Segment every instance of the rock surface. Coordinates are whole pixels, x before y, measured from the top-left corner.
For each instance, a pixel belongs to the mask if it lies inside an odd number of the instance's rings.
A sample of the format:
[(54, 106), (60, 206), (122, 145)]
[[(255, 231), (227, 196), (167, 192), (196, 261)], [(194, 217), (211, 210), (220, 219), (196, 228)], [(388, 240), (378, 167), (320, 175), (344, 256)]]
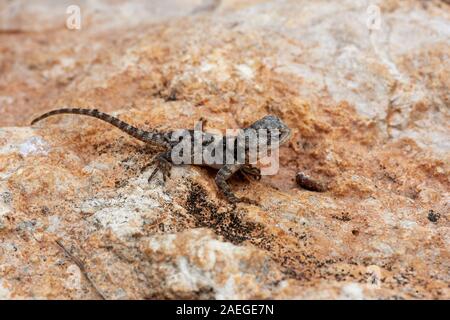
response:
[[(69, 1), (82, 7), (82, 30), (67, 30), (64, 26), (66, 2), (0, 1), (0, 194), (0, 298), (127, 299), (184, 298), (391, 299), (450, 299), (450, 200), (450, 125), (450, 6), (444, 1), (376, 1), (376, 8), (364, 1), (175, 1), (111, 1)], [(162, 129), (190, 127), (202, 117), (208, 130), (243, 127), (269, 112), (282, 117), (294, 131), (290, 144), (281, 148), (279, 173), (256, 182), (233, 178), (232, 189), (259, 201), (259, 206), (241, 205), (232, 211), (217, 192), (210, 170), (187, 166), (173, 168), (171, 177), (164, 186), (160, 179), (148, 185), (149, 170), (140, 171), (155, 153), (123, 133), (95, 120), (74, 116), (53, 117), (31, 128), (28, 122), (41, 112), (64, 106), (93, 107), (112, 113), (140, 127)], [(299, 170), (324, 182), (328, 187), (324, 193), (301, 190), (294, 182)], [(367, 22), (378, 7), (381, 13), (381, 23), (367, 26)]]

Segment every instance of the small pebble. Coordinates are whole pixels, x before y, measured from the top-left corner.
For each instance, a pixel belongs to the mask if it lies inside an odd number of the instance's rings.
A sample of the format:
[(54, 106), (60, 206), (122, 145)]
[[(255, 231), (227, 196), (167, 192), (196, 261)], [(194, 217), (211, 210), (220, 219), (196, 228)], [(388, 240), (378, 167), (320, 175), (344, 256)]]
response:
[(311, 191), (319, 192), (323, 192), (327, 190), (327, 187), (321, 182), (316, 181), (304, 173), (302, 172), (298, 172), (296, 176), (296, 181), (298, 185), (304, 189)]
[(428, 219), (430, 222), (437, 223), (440, 218), (440, 213), (434, 212), (433, 210), (429, 210), (428, 215)]

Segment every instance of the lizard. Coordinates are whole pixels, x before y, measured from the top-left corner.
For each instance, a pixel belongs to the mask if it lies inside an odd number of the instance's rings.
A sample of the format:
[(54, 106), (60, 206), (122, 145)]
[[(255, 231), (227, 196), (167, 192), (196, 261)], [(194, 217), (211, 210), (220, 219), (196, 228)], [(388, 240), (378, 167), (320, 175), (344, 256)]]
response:
[[(103, 121), (116, 127), (131, 136), (147, 144), (159, 147), (164, 150), (156, 155), (154, 158), (146, 167), (156, 164), (155, 168), (148, 179), (150, 182), (158, 171), (161, 171), (164, 181), (166, 181), (166, 177), (170, 177), (170, 170), (173, 164), (171, 157), (172, 150), (180, 143), (180, 139), (173, 139), (174, 131), (144, 130), (138, 128), (123, 121), (118, 118), (95, 109), (71, 108), (63, 108), (47, 112), (36, 118), (30, 123), (32, 125), (48, 117), (63, 114), (71, 114), (89, 116)], [(255, 204), (255, 202), (245, 197), (239, 198), (233, 193), (227, 181), (234, 174), (239, 171), (244, 174), (248, 174), (258, 180), (261, 178), (261, 172), (258, 168), (249, 163), (249, 146), (246, 144), (244, 148), (245, 152), (244, 159), (244, 163), (235, 162), (230, 164), (224, 161), (220, 163), (207, 164), (203, 164), (218, 170), (215, 178), (215, 182), (218, 188), (228, 201), (234, 206), (239, 202), (243, 202)], [(264, 144), (257, 140), (258, 146), (258, 154), (277, 148), (282, 144), (287, 142), (291, 135), (291, 131), (287, 125), (279, 118), (273, 115), (267, 115), (242, 130), (244, 134), (249, 130), (267, 130), (269, 136), (271, 131), (276, 132), (278, 139), (278, 143), (270, 144), (266, 140)], [(214, 143), (219, 143), (223, 149), (224, 154), (228, 151), (236, 158), (238, 140), (236, 136), (219, 135), (197, 130), (186, 130), (191, 137), (192, 146), (200, 133), (202, 141), (201, 148), (201, 153), (206, 148), (210, 147)], [(193, 159), (196, 152), (193, 147), (190, 157)], [(258, 135), (256, 139), (260, 139)]]

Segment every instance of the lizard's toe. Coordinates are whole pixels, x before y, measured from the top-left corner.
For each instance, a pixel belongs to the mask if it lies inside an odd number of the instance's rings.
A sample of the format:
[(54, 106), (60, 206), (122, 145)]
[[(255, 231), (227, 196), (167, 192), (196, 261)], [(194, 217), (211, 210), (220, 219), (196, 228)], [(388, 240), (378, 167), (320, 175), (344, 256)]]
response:
[(246, 197), (241, 197), (239, 198), (233, 195), (231, 196), (227, 196), (227, 199), (233, 210), (234, 209), (236, 208), (238, 203), (243, 203), (252, 205), (259, 206), (259, 204), (257, 201), (250, 199)]
[(164, 156), (160, 155), (159, 154), (152, 162), (152, 164), (156, 164), (155, 168), (148, 179), (149, 183), (151, 182), (158, 171), (161, 171), (162, 175), (163, 181), (166, 182), (168, 176), (170, 179), (170, 176), (172, 165)]
[(258, 206), (259, 204), (258, 202), (252, 199), (246, 198), (248, 197), (240, 197), (242, 198), (238, 198), (238, 202), (244, 203), (252, 205), (254, 205)]
[(261, 178), (261, 170), (258, 168), (251, 165), (245, 165), (240, 170), (241, 172), (244, 176), (248, 175), (250, 176), (257, 181), (259, 181)]
[(158, 171), (158, 168), (155, 168), (150, 175), (148, 179), (148, 183), (150, 184)]

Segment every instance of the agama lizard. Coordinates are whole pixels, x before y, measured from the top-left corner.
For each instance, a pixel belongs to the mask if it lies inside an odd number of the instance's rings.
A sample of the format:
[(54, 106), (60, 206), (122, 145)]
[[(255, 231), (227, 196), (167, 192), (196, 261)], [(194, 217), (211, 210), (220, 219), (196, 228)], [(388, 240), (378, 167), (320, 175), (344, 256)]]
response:
[[(173, 139), (175, 131), (167, 131), (165, 132), (153, 130), (148, 131), (137, 128), (115, 117), (94, 109), (65, 108), (51, 111), (44, 114), (35, 119), (31, 123), (32, 125), (50, 116), (61, 114), (71, 114), (84, 115), (96, 118), (108, 123), (118, 128), (122, 131), (139, 140), (147, 144), (163, 147), (165, 151), (158, 154), (149, 165), (157, 164), (156, 168), (149, 177), (150, 182), (158, 170), (162, 171), (164, 182), (170, 175), (170, 171), (172, 164), (171, 151), (180, 143), (181, 139)], [(217, 186), (230, 203), (234, 205), (239, 202), (255, 202), (244, 197), (240, 198), (235, 196), (227, 182), (230, 177), (238, 171), (248, 174), (258, 179), (261, 177), (260, 170), (249, 163), (249, 146), (245, 144), (244, 162), (238, 162), (230, 163), (224, 161), (220, 163), (208, 164), (203, 164), (218, 170), (215, 179)], [(268, 138), (273, 131), (278, 139), (277, 143), (268, 143), (266, 139), (264, 143), (257, 138), (258, 156), (264, 152), (270, 151), (289, 140), (291, 132), (288, 126), (278, 117), (271, 115), (267, 115), (243, 130), (244, 135), (249, 129), (258, 132), (258, 130), (266, 130)], [(201, 153), (213, 143), (216, 143), (223, 148), (223, 154), (230, 151), (236, 160), (238, 145), (238, 140), (236, 136), (222, 136), (216, 135), (202, 131), (186, 130), (191, 139), (193, 145), (195, 140), (201, 137)], [(195, 148), (192, 148), (190, 158), (194, 159)]]

